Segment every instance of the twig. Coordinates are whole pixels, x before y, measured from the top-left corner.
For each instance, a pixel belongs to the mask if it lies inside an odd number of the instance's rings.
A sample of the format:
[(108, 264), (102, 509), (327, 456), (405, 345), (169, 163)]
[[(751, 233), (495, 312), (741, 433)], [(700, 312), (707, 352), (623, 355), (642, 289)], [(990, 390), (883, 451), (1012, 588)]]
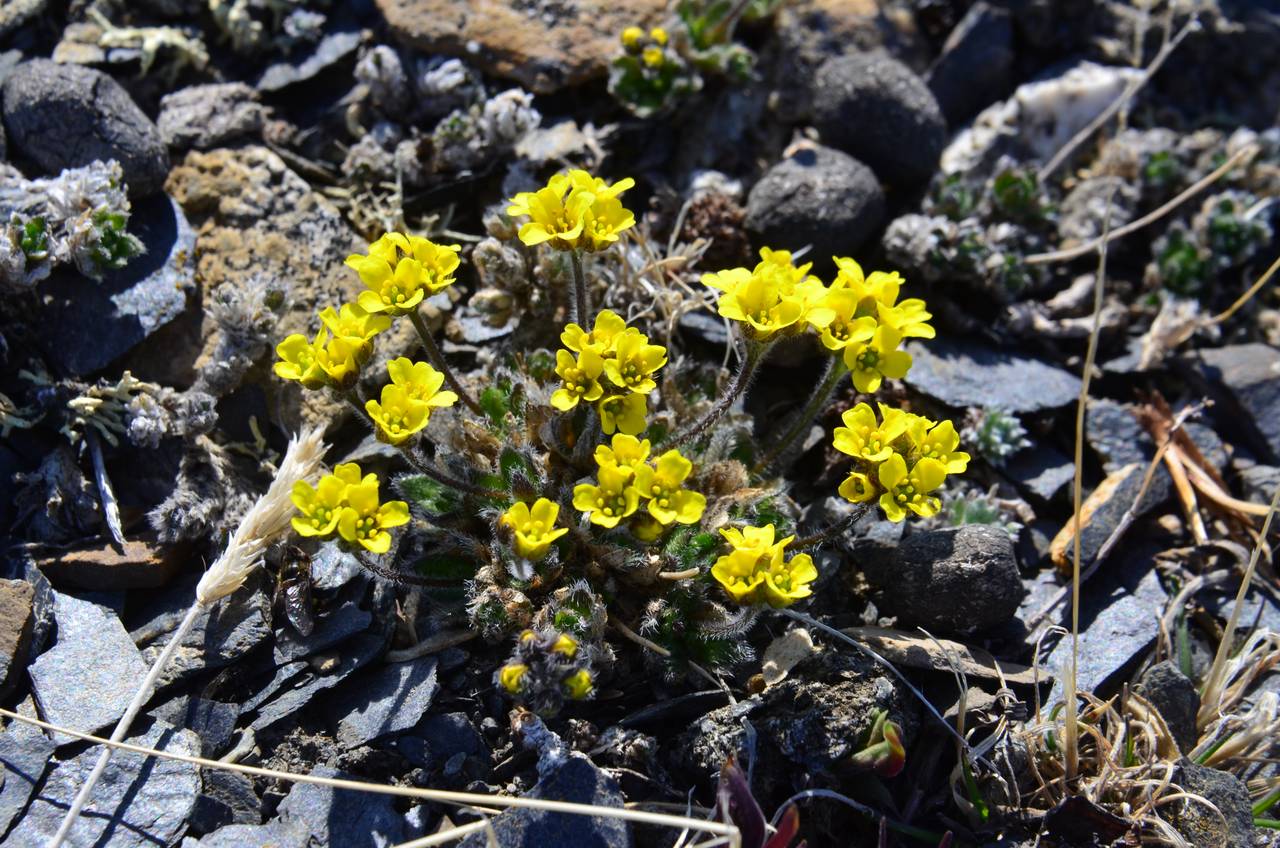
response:
[(478, 632), (473, 630), (464, 630), (441, 633), (423, 640), (412, 646), (406, 648), (390, 651), (385, 655), (384, 660), (389, 663), (406, 662), (462, 644), (478, 636)]
[(680, 571), (668, 571), (660, 572), (656, 575), (657, 579), (672, 581), (676, 581), (693, 578), (697, 576), (701, 573), (701, 569), (697, 567), (693, 567)]
[(105, 467), (101, 444), (97, 431), (89, 427), (84, 434), (92, 461), (95, 481), (98, 490), (106, 524), (113, 540), (122, 548), (125, 543), (118, 502)]
[[(673, 655), (669, 650), (646, 638), (632, 630), (615, 617), (611, 615), (608, 620), (611, 625), (627, 639), (665, 658), (669, 658)], [(720, 679), (694, 662), (686, 660), (687, 664), (694, 670), (726, 694), (731, 705), (738, 702), (729, 687)]]
[(1227, 309), (1221, 313), (1209, 319), (1208, 324), (1218, 324), (1226, 321), (1237, 311), (1241, 308), (1261, 290), (1271, 278), (1280, 268), (1280, 256), (1275, 260), (1259, 279)]

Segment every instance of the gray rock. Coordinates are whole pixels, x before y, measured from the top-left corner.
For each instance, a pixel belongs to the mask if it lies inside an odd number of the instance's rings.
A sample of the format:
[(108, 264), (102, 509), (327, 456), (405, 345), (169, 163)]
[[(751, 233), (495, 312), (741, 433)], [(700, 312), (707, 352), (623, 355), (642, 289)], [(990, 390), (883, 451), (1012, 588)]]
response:
[(369, 629), (373, 617), (370, 611), (358, 605), (365, 592), (365, 585), (361, 582), (344, 589), (335, 600), (335, 607), (327, 612), (316, 616), (316, 627), (309, 636), (303, 637), (291, 628), (283, 625), (277, 628), (272, 651), (273, 660), (279, 667), (329, 649), (352, 636)]
[(43, 717), (49, 722), (81, 732), (94, 733), (119, 719), (148, 672), (146, 664), (114, 612), (100, 605), (57, 592), (54, 611), (58, 632), (55, 646), (36, 659), (29, 670), (33, 692)]
[(1187, 798), (1162, 807), (1162, 816), (1195, 848), (1219, 848), (1254, 845), (1254, 830), (1249, 791), (1245, 784), (1232, 774), (1209, 767), (1196, 764), (1184, 758), (1178, 765), (1173, 782), (1184, 791), (1202, 796), (1216, 807), (1222, 816), (1202, 804)]
[(926, 78), (929, 87), (948, 122), (953, 125), (960, 123), (1007, 93), (1012, 86), (1013, 29), (1008, 10), (996, 7), (986, 2), (976, 2), (952, 31)]
[(1280, 457), (1280, 350), (1262, 343), (1252, 343), (1199, 351), (1190, 358), (1191, 363), (1214, 392), (1226, 401), (1227, 413), (1235, 416), (1244, 434), (1252, 440), (1255, 447), (1266, 452), (1266, 458), (1273, 462)]
[(215, 769), (209, 769), (202, 772), (202, 788), (190, 820), (190, 827), (198, 833), (208, 833), (231, 824), (259, 825), (262, 819), (262, 802), (254, 790), (252, 779), (243, 774)]
[(1013, 619), (1024, 594), (1011, 539), (1006, 532), (989, 525), (968, 525), (960, 527), (918, 532), (908, 535), (896, 549), (892, 558), (873, 557), (859, 562), (875, 590), (877, 607), (885, 614), (897, 616), (900, 625), (921, 626), (938, 635), (967, 635), (1002, 625)]
[(51, 173), (112, 158), (121, 164), (130, 195), (138, 198), (161, 190), (169, 169), (168, 153), (156, 127), (113, 78), (93, 69), (71, 65), (61, 65), (45, 59), (33, 59), (16, 68), (3, 83), (3, 119), (13, 148)]
[(1079, 378), (1055, 365), (1040, 359), (990, 347), (977, 341), (952, 338), (937, 338), (926, 343), (912, 342), (904, 348), (913, 356), (913, 364), (905, 379), (908, 386), (946, 405), (958, 408), (970, 406), (999, 407), (1011, 413), (1022, 413), (1059, 408), (1077, 399), (1080, 386)]
[(5, 38), (44, 11), (48, 4), (48, 0), (6, 0), (0, 7), (0, 38)]
[(262, 706), (251, 726), (255, 733), (261, 734), (276, 727), (308, 705), (315, 696), (336, 686), (357, 670), (367, 665), (383, 653), (388, 642), (389, 632), (364, 634), (345, 642), (337, 655), (317, 664), (319, 670), (303, 670), (312, 664), (298, 663), (300, 673), (281, 682), (292, 682), (293, 686)]
[(906, 66), (884, 53), (847, 55), (829, 60), (819, 68), (814, 80), (813, 109), (815, 125), (823, 142), (846, 152), (869, 165), (882, 180), (893, 186), (909, 187), (925, 182), (933, 175), (947, 140), (946, 122), (932, 93), (922, 80)]
[(186, 309), (186, 295), (195, 277), (195, 235), (178, 205), (162, 194), (135, 204), (128, 231), (142, 240), (147, 252), (131, 260), (125, 268), (106, 272), (100, 281), (89, 283), (83, 276), (67, 267), (56, 269), (41, 285), (44, 352), (62, 372), (76, 377), (102, 369), (179, 316)]
[(160, 134), (169, 147), (178, 150), (194, 149), (205, 150), (224, 145), (231, 141), (260, 134), (269, 112), (258, 100), (257, 92), (242, 82), (190, 86), (162, 97), (157, 124)]
[(417, 767), (428, 769), (442, 769), (450, 759), (461, 756), (465, 760), (478, 766), (483, 770), (490, 763), (490, 750), (483, 737), (464, 712), (425, 716), (419, 723), (415, 731), (397, 738), (393, 744), (394, 749)]
[(1180, 750), (1185, 753), (1190, 751), (1197, 743), (1196, 715), (1200, 707), (1200, 697), (1194, 683), (1182, 673), (1173, 661), (1163, 661), (1152, 666), (1143, 673), (1135, 689), (1154, 705), (1164, 719)]
[(1045, 501), (1053, 501), (1070, 484), (1074, 476), (1074, 464), (1071, 459), (1051, 445), (1039, 443), (1033, 449), (1017, 451), (1005, 464), (1004, 472), (1023, 494)]
[[(103, 772), (91, 799), (69, 834), (68, 845), (109, 845), (113, 848), (153, 848), (174, 843), (185, 828), (199, 792), (198, 768), (193, 764), (117, 751)], [(46, 844), (56, 832), (68, 808), (98, 758), (100, 750), (92, 746), (74, 758), (57, 764), (51, 771), (22, 819), (9, 835), (7, 844), (18, 846)], [(130, 743), (188, 755), (198, 754), (199, 744), (193, 733), (157, 722), (146, 733), (126, 739)]]
[(812, 256), (819, 261), (856, 252), (881, 225), (885, 215), (885, 203), (879, 183), (870, 169), (852, 157), (831, 148), (816, 145), (800, 149), (772, 167), (753, 187), (749, 193), (745, 226), (755, 240), (770, 247), (794, 250), (812, 244)]
[(9, 731), (0, 732), (0, 834), (4, 834), (15, 819), (23, 812), (34, 790), (40, 783), (56, 745), (41, 734), (27, 734), (20, 737)]
[[(556, 845), (578, 848), (629, 848), (635, 843), (628, 823), (618, 819), (575, 815), (528, 809), (510, 809), (492, 818), (493, 829), (497, 836), (497, 843), (505, 848), (544, 848)], [(605, 772), (597, 768), (585, 756), (573, 755), (534, 786), (528, 796), (599, 806), (622, 807), (624, 799), (617, 781)], [(484, 848), (490, 844), (484, 831), (470, 835), (459, 844), (459, 848)]]
[(358, 31), (335, 32), (326, 35), (310, 54), (297, 63), (277, 63), (267, 68), (256, 83), (259, 91), (274, 93), (296, 84), (308, 81), (336, 65), (353, 58), (360, 44), (361, 36)]
[(1256, 464), (1242, 469), (1239, 473), (1240, 483), (1244, 499), (1268, 504), (1280, 483), (1280, 467), (1267, 465)]
[(436, 657), (425, 657), (414, 661), (379, 666), (375, 675), (363, 675), (347, 684), (342, 692), (329, 702), (330, 714), (343, 716), (338, 723), (337, 739), (345, 748), (354, 748), (393, 734), (411, 729), (422, 717), (439, 690)]
[[(274, 848), (309, 848), (315, 845), (387, 845), (403, 841), (408, 837), (405, 820), (394, 808), (394, 799), (389, 796), (334, 789), (324, 786), (300, 783), (295, 785), (279, 806), (277, 817), (262, 825), (233, 824), (221, 828), (197, 840), (186, 840), (183, 848), (240, 848), (247, 845), (270, 845)], [(322, 766), (311, 773), (318, 776), (344, 778), (349, 776)]]
[[(1156, 450), (1155, 442), (1135, 417), (1131, 407), (1105, 398), (1094, 398), (1089, 401), (1086, 412), (1086, 440), (1102, 461), (1104, 472), (1112, 474), (1131, 464), (1137, 464), (1140, 469), (1138, 477), (1142, 477)], [(1166, 500), (1172, 491), (1172, 480), (1162, 463), (1153, 476), (1151, 486), (1141, 508), (1144, 513)], [(1121, 511), (1129, 506), (1127, 501)], [(1135, 486), (1131, 494), (1137, 494)]]
[(28, 582), (21, 580), (0, 580), (0, 696), (6, 695), (26, 665), (29, 657), (34, 617), (33, 607), (35, 588)]

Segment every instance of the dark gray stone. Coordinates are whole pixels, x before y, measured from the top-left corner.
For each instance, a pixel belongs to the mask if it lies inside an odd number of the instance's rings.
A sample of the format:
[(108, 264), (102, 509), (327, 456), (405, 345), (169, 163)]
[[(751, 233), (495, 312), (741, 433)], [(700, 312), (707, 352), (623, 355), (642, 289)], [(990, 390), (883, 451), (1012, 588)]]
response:
[(243, 774), (215, 769), (208, 769), (202, 772), (202, 788), (190, 820), (190, 826), (196, 833), (209, 833), (222, 827), (233, 824), (259, 825), (262, 819), (262, 802), (254, 790), (252, 779)]
[(77, 377), (102, 369), (184, 312), (187, 290), (192, 286), (195, 273), (195, 234), (177, 204), (163, 194), (135, 203), (127, 230), (142, 241), (147, 252), (130, 260), (124, 268), (106, 272), (100, 281), (89, 281), (69, 267), (57, 268), (41, 285), (44, 352), (61, 372)]
[(1050, 445), (1041, 443), (1032, 448), (1019, 451), (1006, 461), (1004, 472), (1023, 494), (1044, 501), (1053, 501), (1070, 484), (1074, 476), (1074, 464), (1071, 459)]
[[(1107, 474), (1112, 474), (1131, 464), (1137, 464), (1139, 468), (1137, 476), (1140, 480), (1156, 451), (1155, 442), (1134, 416), (1131, 407), (1105, 398), (1091, 398), (1086, 409), (1086, 439), (1090, 446), (1098, 455)], [(1155, 471), (1148, 493), (1143, 502), (1141, 512), (1145, 513), (1166, 500), (1172, 492), (1172, 481), (1163, 463)], [(1137, 490), (1134, 484), (1129, 500), (1124, 503), (1121, 513), (1127, 508)]]
[(769, 169), (750, 191), (745, 222), (746, 229), (758, 243), (772, 247), (793, 250), (812, 244), (814, 260), (825, 262), (832, 256), (844, 256), (856, 252), (883, 223), (885, 212), (884, 196), (874, 173), (861, 162), (837, 150), (817, 145), (802, 148)]
[(3, 84), (3, 117), (12, 147), (52, 174), (67, 168), (87, 165), (96, 160), (115, 160), (120, 163), (130, 195), (138, 198), (161, 190), (169, 169), (168, 153), (156, 127), (116, 81), (98, 70), (36, 58), (22, 64), (10, 74)]
[(1016, 613), (1024, 593), (1011, 540), (1005, 531), (989, 525), (968, 525), (956, 528), (916, 532), (906, 537), (897, 547), (892, 558), (872, 557), (859, 562), (876, 593), (876, 604), (884, 614), (898, 617), (900, 626), (920, 626), (937, 635), (967, 635), (1008, 623)]
[(868, 54), (852, 54), (827, 60), (817, 71), (813, 85), (814, 123), (823, 142), (846, 152), (869, 165), (878, 177), (891, 186), (908, 187), (923, 183), (933, 175), (947, 140), (946, 122), (932, 92), (912, 70), (887, 54), (877, 52)]
[(49, 722), (80, 732), (93, 733), (115, 722), (122, 715), (147, 673), (147, 666), (114, 612), (100, 605), (62, 593), (56, 593), (55, 612), (58, 634), (55, 646), (36, 659), (29, 669), (33, 692), (43, 717)]
[(1256, 464), (1245, 468), (1239, 472), (1240, 484), (1244, 499), (1262, 503), (1269, 503), (1280, 483), (1280, 467), (1267, 465)]
[(34, 615), (33, 606), (35, 590), (31, 584), (23, 580), (0, 580), (0, 697), (7, 694), (20, 674), (25, 668), (29, 657)]
[(293, 85), (311, 80), (328, 69), (353, 58), (360, 44), (361, 36), (358, 31), (330, 33), (317, 45), (313, 51), (299, 62), (274, 64), (266, 69), (257, 82), (257, 90), (270, 93), (279, 92)]
[(1266, 458), (1273, 462), (1280, 458), (1280, 351), (1266, 344), (1252, 343), (1198, 351), (1189, 360), (1216, 395), (1226, 401), (1224, 412), (1241, 428), (1241, 434), (1253, 441), (1253, 446), (1266, 452)]
[[(336, 686), (357, 670), (367, 665), (383, 653), (387, 645), (389, 633), (372, 633), (360, 635), (344, 643), (340, 651), (329, 662), (322, 665), (322, 671), (304, 670), (292, 680), (293, 688), (288, 689), (261, 707), (258, 715), (251, 725), (255, 733), (261, 734), (274, 728), (308, 705), (315, 696)], [(305, 670), (310, 664), (300, 663)]]
[(344, 591), (336, 602), (340, 605), (328, 612), (317, 616), (315, 628), (309, 636), (303, 637), (289, 626), (281, 626), (277, 629), (272, 653), (276, 665), (284, 665), (329, 649), (346, 639), (369, 628), (373, 613), (358, 606), (357, 598), (364, 593), (364, 586), (353, 586), (350, 591)]
[(1185, 792), (1199, 795), (1212, 803), (1222, 816), (1195, 800), (1184, 799), (1162, 807), (1162, 816), (1195, 848), (1222, 848), (1239, 846), (1246, 847), (1254, 844), (1254, 828), (1250, 797), (1247, 787), (1235, 775), (1183, 759), (1178, 766), (1173, 782)]
[(190, 86), (162, 97), (157, 124), (158, 130), (169, 147), (178, 150), (196, 149), (205, 150), (226, 145), (230, 141), (259, 135), (269, 114), (267, 108), (258, 102), (257, 92), (242, 82)]
[[(109, 845), (113, 848), (153, 848), (174, 843), (185, 828), (199, 792), (198, 768), (193, 764), (149, 757), (117, 750), (104, 771), (88, 804), (68, 835), (67, 845)], [(57, 764), (50, 772), (22, 819), (10, 834), (6, 844), (17, 846), (44, 845), (55, 834), (68, 808), (99, 757), (99, 749), (92, 746), (74, 758)], [(198, 754), (199, 742), (191, 732), (156, 722), (146, 733), (126, 739), (130, 743), (188, 755)]]
[[(248, 845), (269, 845), (275, 848), (309, 848), (316, 845), (346, 846), (395, 844), (409, 838), (404, 817), (395, 811), (395, 800), (389, 796), (334, 789), (324, 786), (300, 783), (295, 785), (279, 806), (277, 817), (262, 825), (231, 824), (198, 839), (184, 841), (184, 848), (241, 848)], [(327, 767), (320, 767), (311, 773), (318, 776), (344, 778), (352, 777)]]
[(56, 748), (56, 744), (39, 734), (26, 734), (20, 737), (9, 731), (2, 731), (0, 735), (0, 835), (4, 834), (26, 807), (36, 786), (41, 782), (50, 758)]
[(393, 734), (411, 729), (422, 717), (439, 690), (436, 657), (425, 657), (414, 661), (379, 666), (375, 673), (362, 675), (351, 681), (328, 704), (332, 715), (343, 716), (338, 723), (337, 739), (345, 748), (354, 748)]
[(1164, 719), (1180, 750), (1184, 753), (1189, 752), (1197, 743), (1196, 715), (1200, 707), (1200, 697), (1194, 683), (1182, 673), (1173, 661), (1163, 661), (1152, 666), (1143, 673), (1135, 690), (1153, 704)]
[(912, 342), (904, 348), (913, 356), (913, 364), (904, 381), (912, 388), (950, 407), (961, 408), (971, 406), (998, 407), (1012, 413), (1023, 413), (1060, 408), (1076, 400), (1080, 389), (1079, 377), (1046, 361), (1021, 354), (989, 347), (977, 341), (952, 338), (937, 338), (926, 343)]
[(940, 55), (927, 75), (928, 85), (947, 121), (954, 127), (988, 105), (1005, 96), (1012, 87), (1013, 30), (1008, 9), (995, 7), (986, 2), (976, 2), (949, 35)]
[[(505, 848), (545, 848), (549, 846), (573, 846), (577, 848), (629, 848), (635, 843), (628, 823), (618, 819), (575, 815), (528, 809), (510, 809), (492, 818), (493, 829), (497, 836), (497, 843)], [(624, 799), (617, 781), (605, 772), (597, 768), (585, 756), (571, 755), (565, 762), (538, 782), (528, 794), (532, 797), (603, 806), (622, 807)], [(459, 844), (459, 848), (486, 848), (490, 843), (485, 832), (470, 834)]]

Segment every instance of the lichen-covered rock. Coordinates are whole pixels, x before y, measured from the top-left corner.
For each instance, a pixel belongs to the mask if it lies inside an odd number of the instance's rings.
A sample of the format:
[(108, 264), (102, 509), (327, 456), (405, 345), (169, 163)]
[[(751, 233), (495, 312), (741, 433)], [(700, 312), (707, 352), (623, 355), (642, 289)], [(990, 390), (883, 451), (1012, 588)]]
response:
[(118, 160), (131, 196), (140, 197), (160, 190), (169, 168), (168, 154), (157, 127), (114, 79), (96, 70), (77, 66), (60, 65), (45, 59), (33, 59), (16, 68), (3, 84), (3, 119), (13, 148), (50, 172), (89, 164), (95, 160)]
[(1208, 800), (1217, 811), (1194, 799), (1185, 799), (1171, 803), (1163, 808), (1163, 815), (1193, 848), (1223, 848), (1227, 846), (1249, 846), (1253, 844), (1254, 830), (1250, 796), (1245, 784), (1232, 774), (1183, 759), (1178, 766), (1173, 782), (1182, 790)]
[(1196, 718), (1200, 705), (1200, 697), (1195, 685), (1187, 676), (1182, 673), (1174, 662), (1167, 660), (1154, 665), (1143, 673), (1134, 690), (1152, 703), (1165, 721), (1181, 752), (1188, 752), (1195, 746), (1197, 739)]
[(428, 53), (466, 57), (492, 75), (515, 80), (533, 92), (544, 94), (604, 76), (611, 58), (619, 50), (618, 36), (629, 25), (649, 26), (658, 23), (667, 7), (663, 0), (626, 0), (612, 3), (599, 0), (578, 0), (544, 5), (505, 0), (491, 0), (462, 4), (446, 0), (376, 0), (396, 39)]
[(232, 140), (259, 134), (268, 114), (268, 109), (259, 102), (257, 92), (243, 83), (227, 83), (191, 86), (166, 95), (161, 101), (157, 126), (167, 145), (176, 150), (196, 149), (205, 150), (223, 145)]

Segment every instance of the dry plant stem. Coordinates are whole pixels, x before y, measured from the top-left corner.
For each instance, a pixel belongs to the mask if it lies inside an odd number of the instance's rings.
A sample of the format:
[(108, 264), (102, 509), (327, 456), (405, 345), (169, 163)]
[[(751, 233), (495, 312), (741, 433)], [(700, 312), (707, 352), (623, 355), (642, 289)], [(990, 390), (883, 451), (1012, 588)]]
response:
[(864, 516), (871, 507), (871, 502), (855, 505), (849, 515), (833, 524), (824, 530), (794, 541), (789, 545), (793, 550), (800, 551), (816, 547), (843, 533)]
[(590, 319), (590, 308), (584, 270), (580, 253), (576, 249), (568, 251), (572, 267), (574, 279), (574, 321), (584, 328)]
[(383, 660), (388, 663), (406, 662), (462, 644), (478, 636), (478, 631), (466, 630), (441, 633), (426, 639), (406, 648), (388, 651)]
[(1201, 705), (1197, 718), (1197, 726), (1203, 728), (1215, 717), (1223, 689), (1227, 662), (1233, 646), (1234, 636), (1243, 607), (1243, 603), (1251, 583), (1280, 501), (1280, 486), (1278, 486), (1271, 500), (1268, 511), (1236, 596), (1234, 606), (1203, 687), (1201, 695)]
[(822, 380), (816, 387), (806, 406), (797, 414), (791, 426), (778, 441), (755, 466), (753, 470), (758, 473), (766, 472), (777, 460), (784, 456), (791, 445), (801, 434), (805, 432), (827, 403), (842, 377), (848, 373), (841, 355), (838, 351), (831, 354)]
[(1260, 291), (1277, 271), (1280, 270), (1280, 256), (1275, 260), (1258, 280), (1227, 309), (1209, 320), (1209, 324), (1218, 324), (1226, 321), (1231, 317)]
[(65, 728), (0, 708), (0, 716), (69, 737), (136, 754), (192, 764), (202, 767), (288, 782), (326, 786), (332, 788), (411, 798), (472, 808), (490, 806), (531, 809), (617, 819), (668, 827), (683, 827), (737, 839), (736, 846), (741, 844), (736, 826), (695, 818), (655, 813), (639, 810), (524, 797), (490, 796), (473, 793), (381, 784), (300, 774), (239, 764), (229, 763), (109, 740)]
[(701, 437), (727, 412), (737, 398), (742, 395), (753, 378), (756, 370), (774, 342), (760, 342), (753, 339), (746, 339), (743, 357), (731, 383), (725, 392), (702, 418), (679, 435), (671, 442), (670, 447), (678, 448)]
[(122, 547), (125, 543), (118, 503), (109, 477), (106, 471), (100, 440), (96, 431), (90, 427), (85, 433), (85, 439), (91, 456), (95, 480), (98, 490), (105, 520), (112, 539)]
[(443, 375), (447, 384), (473, 413), (479, 416), (484, 416), (483, 410), (471, 395), (459, 382), (448, 365), (442, 353), (418, 311), (414, 309), (407, 313), (420, 338), (427, 357), (431, 365)]
[(1155, 222), (1215, 182), (1233, 168), (1256, 155), (1259, 149), (1256, 145), (1249, 145), (1239, 151), (1216, 169), (1169, 201), (1141, 218), (1107, 233), (1098, 239), (1070, 248), (1024, 257), (1025, 264), (1039, 264), (1071, 260), (1084, 256), (1099, 249), (1104, 241), (1108, 242), (1126, 236)]
[[(628, 627), (615, 617), (611, 615), (608, 622), (622, 635), (629, 640), (665, 658), (669, 658), (672, 654), (669, 650), (642, 636)], [(690, 661), (689, 666), (695, 671), (725, 693), (728, 697), (730, 704), (736, 704), (737, 701), (729, 687), (721, 680), (702, 667)]]
[[(161, 674), (205, 607), (197, 600), (189, 609), (152, 667), (116, 725), (108, 742), (117, 744), (124, 738), (137, 715), (149, 699)], [(48, 848), (59, 848), (67, 838), (92, 794), (94, 788), (111, 759), (113, 749), (109, 744), (101, 752), (92, 770), (81, 786), (55, 834), (48, 844)]]

